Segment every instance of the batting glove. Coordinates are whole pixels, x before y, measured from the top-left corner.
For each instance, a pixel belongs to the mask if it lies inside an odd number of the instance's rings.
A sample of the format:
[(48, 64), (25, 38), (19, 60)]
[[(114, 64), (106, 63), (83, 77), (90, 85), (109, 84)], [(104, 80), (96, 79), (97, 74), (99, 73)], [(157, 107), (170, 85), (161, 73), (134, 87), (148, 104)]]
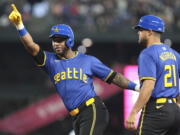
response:
[(11, 4), (11, 6), (13, 10), (10, 14), (9, 16), (9, 20), (15, 25), (18, 30), (20, 30), (24, 28), (24, 25), (23, 24), (21, 15), (14, 4)]

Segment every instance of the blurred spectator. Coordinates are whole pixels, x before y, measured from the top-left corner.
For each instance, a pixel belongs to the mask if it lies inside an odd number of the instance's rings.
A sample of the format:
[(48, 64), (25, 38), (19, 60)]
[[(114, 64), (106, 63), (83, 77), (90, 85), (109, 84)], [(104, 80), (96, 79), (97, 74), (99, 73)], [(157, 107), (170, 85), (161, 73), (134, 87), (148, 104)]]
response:
[(23, 8), (24, 14), (29, 16), (29, 14), (33, 14), (31, 15), (37, 18), (42, 18), (48, 14), (49, 4), (47, 0), (35, 0), (37, 1), (31, 0), (27, 0), (25, 3)]
[(1, 0), (0, 3), (0, 26), (3, 26), (4, 27), (9, 25), (10, 24), (8, 18), (7, 14), (6, 14), (8, 10), (8, 2), (5, 0)]

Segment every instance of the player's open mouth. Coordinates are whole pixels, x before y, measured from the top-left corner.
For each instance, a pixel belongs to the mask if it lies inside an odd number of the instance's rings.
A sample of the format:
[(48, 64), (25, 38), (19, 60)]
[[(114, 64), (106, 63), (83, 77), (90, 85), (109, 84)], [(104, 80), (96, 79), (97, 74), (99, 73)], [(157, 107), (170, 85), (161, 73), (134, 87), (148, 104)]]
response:
[(63, 50), (59, 47), (55, 48), (56, 51), (60, 51)]

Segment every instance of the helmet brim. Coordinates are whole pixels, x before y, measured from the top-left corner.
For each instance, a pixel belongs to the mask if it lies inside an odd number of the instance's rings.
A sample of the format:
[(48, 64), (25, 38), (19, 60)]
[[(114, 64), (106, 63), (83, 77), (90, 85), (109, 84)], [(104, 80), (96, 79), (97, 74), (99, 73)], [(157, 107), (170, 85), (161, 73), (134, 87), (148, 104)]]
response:
[(143, 28), (138, 25), (134, 26), (133, 25), (132, 29), (138, 30)]
[(49, 38), (62, 38), (67, 39), (68, 37), (68, 36), (56, 34), (52, 35), (50, 35)]
[(142, 27), (138, 25), (135, 26), (131, 28), (133, 28), (133, 29), (138, 31), (141, 30), (150, 30), (155, 31), (153, 32), (163, 33), (163, 32), (150, 29), (147, 29)]

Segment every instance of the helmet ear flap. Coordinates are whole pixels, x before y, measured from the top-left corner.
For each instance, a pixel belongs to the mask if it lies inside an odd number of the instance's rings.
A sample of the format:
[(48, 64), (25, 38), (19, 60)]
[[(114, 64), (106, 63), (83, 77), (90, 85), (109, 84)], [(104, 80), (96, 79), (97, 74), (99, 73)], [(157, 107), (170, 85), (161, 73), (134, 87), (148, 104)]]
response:
[(68, 38), (66, 42), (67, 47), (71, 48), (73, 45), (72, 39), (70, 38)]

